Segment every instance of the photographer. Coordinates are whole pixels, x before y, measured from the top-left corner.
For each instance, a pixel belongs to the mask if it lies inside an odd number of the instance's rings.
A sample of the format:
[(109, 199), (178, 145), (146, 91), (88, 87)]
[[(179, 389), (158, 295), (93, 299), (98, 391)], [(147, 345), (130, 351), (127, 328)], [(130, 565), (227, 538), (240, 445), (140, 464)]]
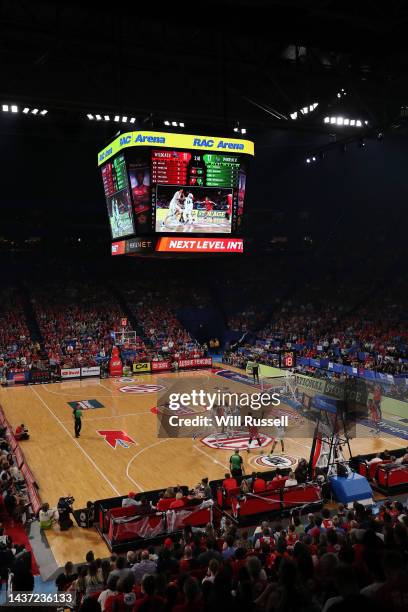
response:
[(60, 497), (58, 503), (57, 508), (59, 517), (58, 521), (61, 531), (65, 531), (69, 529), (73, 526), (73, 522), (71, 518), (70, 519), (70, 514), (73, 514), (73, 509), (72, 505), (75, 500), (70, 496), (68, 497)]

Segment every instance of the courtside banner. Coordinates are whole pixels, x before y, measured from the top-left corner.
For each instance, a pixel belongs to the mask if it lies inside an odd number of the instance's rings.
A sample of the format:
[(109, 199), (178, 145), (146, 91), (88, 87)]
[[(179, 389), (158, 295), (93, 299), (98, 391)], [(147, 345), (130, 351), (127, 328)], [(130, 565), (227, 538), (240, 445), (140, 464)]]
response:
[(180, 369), (184, 369), (200, 367), (212, 367), (212, 360), (211, 356), (206, 358), (196, 358), (180, 360), (178, 362), (178, 366)]
[(171, 362), (169, 361), (152, 361), (151, 364), (151, 371), (167, 371), (171, 370)]
[(216, 151), (224, 153), (229, 153), (234, 152), (243, 154), (254, 155), (254, 143), (251, 141), (226, 137), (206, 136), (149, 131), (138, 131), (125, 133), (120, 135), (98, 154), (98, 165), (103, 163), (117, 153), (129, 147), (159, 147), (181, 149), (193, 149), (205, 151)]
[(79, 368), (62, 368), (61, 371), (61, 378), (64, 379), (76, 378), (80, 378), (81, 374), (81, 368), (77, 367)]
[(150, 362), (141, 362), (137, 363), (133, 363), (133, 373), (145, 372), (149, 372), (151, 371), (151, 367)]
[(84, 377), (91, 377), (96, 376), (96, 377), (100, 376), (100, 366), (94, 366), (90, 367), (82, 367), (81, 370), (81, 376)]
[(217, 253), (243, 253), (243, 240), (239, 238), (215, 238), (217, 239), (207, 238), (189, 237), (188, 239), (184, 238), (162, 237), (158, 241), (156, 247), (156, 252), (194, 252)]

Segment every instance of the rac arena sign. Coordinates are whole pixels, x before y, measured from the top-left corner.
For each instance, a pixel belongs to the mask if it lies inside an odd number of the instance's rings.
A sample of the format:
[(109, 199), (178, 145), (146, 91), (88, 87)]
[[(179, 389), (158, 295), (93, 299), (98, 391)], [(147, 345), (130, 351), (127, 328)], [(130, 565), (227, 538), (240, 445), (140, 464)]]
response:
[(251, 141), (233, 138), (227, 138), (208, 136), (148, 131), (136, 131), (122, 134), (118, 137), (98, 154), (98, 165), (100, 165), (113, 156), (122, 150), (129, 147), (146, 147), (150, 146), (180, 149), (216, 151), (222, 152), (235, 151), (243, 154), (254, 155), (254, 143)]

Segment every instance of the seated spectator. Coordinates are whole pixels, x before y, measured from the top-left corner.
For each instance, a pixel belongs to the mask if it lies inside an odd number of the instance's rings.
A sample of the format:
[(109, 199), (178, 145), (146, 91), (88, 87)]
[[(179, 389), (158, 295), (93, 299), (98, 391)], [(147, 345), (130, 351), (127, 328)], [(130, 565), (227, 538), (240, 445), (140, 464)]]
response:
[(118, 580), (119, 580), (118, 576), (111, 576), (107, 582), (106, 588), (99, 594), (98, 601), (101, 607), (102, 612), (105, 612), (106, 608), (105, 609), (106, 602), (109, 597), (114, 597), (118, 594), (116, 589)]
[(295, 477), (295, 473), (292, 471), (290, 471), (288, 477), (285, 482), (285, 487), (297, 486), (298, 482)]
[(132, 570), (134, 574), (135, 584), (141, 584), (144, 575), (152, 575), (156, 574), (157, 568), (156, 563), (150, 559), (149, 550), (142, 550), (140, 561), (132, 566)]
[(223, 486), (227, 494), (232, 489), (238, 488), (237, 487), (237, 481), (236, 479), (231, 477), (230, 473), (225, 473), (223, 483), (222, 481), (222, 486)]
[(55, 582), (56, 582), (57, 590), (60, 591), (66, 591), (72, 583), (78, 577), (78, 573), (74, 571), (74, 566), (72, 562), (67, 562), (64, 567), (64, 572), (58, 575)]
[(137, 506), (141, 504), (141, 502), (136, 500), (135, 501), (136, 493), (134, 492), (129, 492), (127, 497), (125, 497), (122, 501), (122, 507), (124, 507)]
[(51, 529), (53, 525), (58, 519), (58, 513), (56, 508), (50, 508), (49, 503), (44, 503), (39, 511), (39, 515), (40, 529), (44, 530)]
[(265, 491), (266, 487), (266, 481), (262, 478), (259, 476), (257, 476), (254, 481), (253, 484), (253, 493), (257, 493)]
[(177, 493), (174, 501), (170, 503), (170, 509), (174, 509), (183, 507), (185, 504), (184, 500), (183, 499), (183, 494), (180, 492)]
[(223, 559), (229, 559), (233, 557), (235, 555), (236, 547), (234, 544), (234, 537), (232, 536), (227, 536), (225, 540), (224, 546), (222, 551), (222, 555)]
[(87, 575), (85, 578), (85, 588), (86, 586), (85, 595), (87, 597), (92, 595), (95, 593), (100, 593), (103, 588), (103, 581), (98, 569), (97, 563), (94, 561), (88, 565), (88, 570)]
[(16, 440), (20, 441), (23, 440), (28, 440), (30, 436), (29, 435), (28, 429), (26, 428), (24, 424), (22, 424), (17, 426), (15, 432), (15, 436)]
[(208, 582), (213, 583), (218, 572), (220, 567), (220, 565), (217, 559), (211, 559), (208, 565), (207, 573), (203, 579), (202, 583)]

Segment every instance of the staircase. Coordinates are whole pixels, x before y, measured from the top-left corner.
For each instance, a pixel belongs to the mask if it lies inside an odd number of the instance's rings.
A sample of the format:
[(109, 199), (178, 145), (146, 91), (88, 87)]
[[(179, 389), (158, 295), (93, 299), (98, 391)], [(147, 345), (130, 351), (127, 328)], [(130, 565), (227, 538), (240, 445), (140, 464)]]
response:
[(38, 342), (41, 348), (40, 355), (42, 358), (46, 359), (47, 355), (44, 348), (44, 341), (33, 305), (28, 287), (23, 283), (19, 283), (19, 289), (22, 301), (22, 306), (30, 336), (33, 342)]
[(115, 285), (111, 284), (109, 287), (110, 291), (115, 298), (119, 305), (123, 313), (128, 319), (131, 324), (132, 328), (136, 333), (137, 336), (142, 339), (146, 346), (152, 346), (151, 340), (147, 336), (143, 327), (139, 323), (136, 317), (132, 311), (127, 301), (121, 291)]

